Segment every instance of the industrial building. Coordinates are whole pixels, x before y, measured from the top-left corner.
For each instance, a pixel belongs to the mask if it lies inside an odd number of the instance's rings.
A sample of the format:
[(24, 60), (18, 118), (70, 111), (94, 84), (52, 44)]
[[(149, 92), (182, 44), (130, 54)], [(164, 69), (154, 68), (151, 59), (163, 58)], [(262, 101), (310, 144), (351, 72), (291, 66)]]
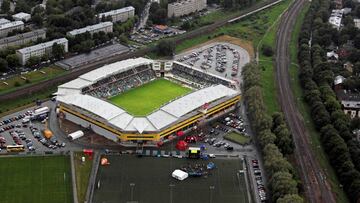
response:
[(120, 9), (108, 11), (108, 12), (101, 13), (96, 16), (100, 19), (105, 18), (109, 16), (113, 19), (112, 20), (113, 23), (118, 22), (124, 22), (128, 20), (130, 18), (134, 17), (135, 13), (135, 8), (131, 6), (127, 7), (125, 7)]
[(67, 35), (73, 37), (74, 37), (77, 35), (82, 34), (88, 32), (91, 34), (97, 33), (103, 31), (101, 32), (109, 33), (113, 32), (113, 23), (111, 22), (104, 22), (97, 24), (93, 25), (78, 29), (73, 30), (68, 32)]
[(10, 46), (19, 46), (24, 45), (28, 43), (36, 41), (38, 39), (45, 39), (46, 37), (46, 33), (45, 29), (39, 29), (33, 31), (24, 33), (9, 37), (0, 39), (0, 49), (2, 49), (6, 48)]
[(184, 0), (182, 1), (178, 1), (173, 3), (169, 3), (168, 6), (168, 16), (169, 18), (174, 17), (180, 17), (198, 11), (200, 11), (206, 8), (207, 4), (207, 0)]
[(56, 43), (63, 46), (65, 52), (68, 52), (68, 40), (65, 38), (61, 38), (39, 44), (21, 49), (17, 50), (16, 53), (18, 56), (21, 64), (24, 65), (26, 64), (30, 57), (35, 57), (33, 56), (40, 57), (41, 57), (45, 55), (45, 54), (50, 55), (52, 54), (52, 48), (55, 43)]
[(8, 34), (9, 33), (15, 30), (23, 30), (24, 28), (24, 23), (21, 21), (13, 21), (15, 22), (11, 22), (5, 23), (1, 25), (0, 26), (0, 37), (6, 37)]

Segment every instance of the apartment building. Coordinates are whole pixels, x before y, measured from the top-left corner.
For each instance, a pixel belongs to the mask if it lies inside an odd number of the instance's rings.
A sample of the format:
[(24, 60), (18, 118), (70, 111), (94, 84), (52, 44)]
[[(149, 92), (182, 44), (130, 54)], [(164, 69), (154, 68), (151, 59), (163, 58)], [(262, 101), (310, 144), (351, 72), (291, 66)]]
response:
[(39, 44), (21, 49), (17, 50), (16, 53), (18, 56), (21, 64), (24, 65), (26, 64), (30, 57), (35, 57), (33, 56), (40, 57), (41, 57), (45, 55), (45, 54), (50, 55), (52, 54), (52, 46), (56, 43), (64, 46), (64, 51), (67, 52), (68, 52), (68, 40), (65, 38), (61, 38)]
[(24, 33), (17, 35), (5, 38), (0, 39), (0, 49), (2, 49), (6, 48), (10, 46), (19, 46), (35, 41), (40, 38), (43, 39), (47, 38), (46, 37), (46, 33), (45, 29), (39, 29), (33, 31)]
[(191, 13), (205, 9), (207, 5), (207, 0), (184, 0), (182, 1), (178, 1), (173, 3), (169, 3), (168, 6), (168, 16), (169, 18), (174, 17), (179, 17), (185, 15), (187, 15)]
[(4, 18), (0, 18), (0, 25), (5, 24), (10, 22), (10, 21)]
[(14, 30), (23, 30), (24, 28), (24, 23), (21, 21), (13, 21), (15, 22), (10, 22), (0, 25), (0, 37), (5, 37), (9, 34), (8, 33)]
[(111, 22), (104, 22), (97, 24), (93, 25), (78, 29), (73, 30), (68, 32), (67, 35), (73, 37), (77, 35), (82, 34), (86, 32), (89, 32), (91, 34), (103, 31), (103, 32), (108, 33), (113, 32), (113, 23)]
[(97, 17), (99, 17), (101, 20), (104, 16), (105, 17), (111, 16), (112, 20), (113, 23), (118, 22), (124, 22), (135, 15), (135, 8), (131, 6), (127, 7), (126, 7), (119, 9), (110, 11), (103, 13), (98, 14)]
[(28, 21), (31, 19), (31, 14), (26, 13), (22, 12), (12, 15), (13, 19), (15, 20), (27, 22)]

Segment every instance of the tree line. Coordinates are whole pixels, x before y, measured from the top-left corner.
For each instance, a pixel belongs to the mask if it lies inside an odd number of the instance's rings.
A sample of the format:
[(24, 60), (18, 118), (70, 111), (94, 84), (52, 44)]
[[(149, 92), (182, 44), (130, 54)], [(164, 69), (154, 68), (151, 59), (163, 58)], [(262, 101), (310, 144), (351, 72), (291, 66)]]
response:
[(244, 80), (243, 88), (244, 92), (244, 98), (252, 128), (256, 134), (256, 139), (259, 144), (263, 155), (264, 165), (269, 182), (269, 186), (272, 202), (283, 203), (289, 202), (296, 203), (302, 203), (303, 199), (298, 194), (298, 188), (299, 184), (295, 178), (295, 170), (285, 156), (293, 153), (293, 149), (294, 147), (291, 135), (281, 113), (275, 113), (271, 116), (267, 114), (263, 98), (260, 82), (260, 71), (258, 65), (254, 64), (249, 64), (244, 67), (242, 72)]
[(298, 57), (300, 65), (300, 74), (299, 76), (303, 90), (305, 99), (309, 106), (311, 111), (311, 116), (317, 129), (320, 133), (322, 144), (329, 159), (330, 163), (335, 170), (340, 181), (347, 195), (352, 202), (360, 202), (360, 175), (359, 171), (360, 167), (360, 148), (359, 143), (355, 140), (350, 128), (350, 120), (348, 116), (344, 114), (334, 92), (331, 87), (334, 77), (332, 65), (326, 62), (325, 50), (329, 43), (328, 38), (332, 43), (334, 32), (327, 22), (331, 5), (329, 0), (313, 0), (304, 20), (300, 34), (299, 41), (299, 50)]

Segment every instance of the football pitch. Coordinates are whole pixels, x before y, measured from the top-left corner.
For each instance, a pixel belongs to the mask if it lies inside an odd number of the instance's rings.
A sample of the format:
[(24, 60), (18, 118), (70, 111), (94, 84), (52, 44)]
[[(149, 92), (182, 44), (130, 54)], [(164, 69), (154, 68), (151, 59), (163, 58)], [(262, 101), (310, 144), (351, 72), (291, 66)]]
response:
[(0, 202), (3, 203), (60, 203), (73, 203), (71, 181), (70, 160), (69, 156), (40, 156), (38, 157), (0, 157), (0, 172), (1, 176), (0, 187)]
[[(154, 203), (205, 203), (210, 202), (215, 203), (226, 202), (249, 203), (248, 198), (244, 174), (239, 172), (242, 168), (242, 160), (238, 158), (229, 158), (204, 160), (182, 159), (175, 158), (139, 157), (128, 155), (122, 155), (118, 156), (106, 156), (111, 164), (107, 166), (100, 166), (97, 176), (95, 185), (100, 185), (100, 188), (95, 188), (93, 199), (93, 203), (125, 203), (129, 202)], [(210, 162), (215, 162), (216, 168), (212, 170), (208, 176), (198, 177), (190, 177), (182, 181), (178, 181), (170, 176), (173, 171), (189, 164), (193, 166), (196, 164), (206, 164)]]
[(109, 99), (112, 103), (122, 108), (132, 115), (137, 116), (144, 116), (149, 114), (171, 100), (190, 92), (192, 90), (175, 83), (165, 79), (157, 79), (141, 86), (130, 90)]

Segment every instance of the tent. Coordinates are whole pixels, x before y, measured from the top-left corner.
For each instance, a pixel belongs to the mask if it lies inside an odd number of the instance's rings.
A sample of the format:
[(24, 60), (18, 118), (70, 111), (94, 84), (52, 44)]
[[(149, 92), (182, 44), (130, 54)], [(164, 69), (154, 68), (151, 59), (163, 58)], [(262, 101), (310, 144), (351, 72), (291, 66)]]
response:
[(110, 164), (107, 158), (103, 157), (102, 159), (101, 157), (101, 164), (102, 166), (109, 165)]
[(181, 180), (181, 181), (187, 178), (188, 177), (188, 173), (185, 172), (181, 170), (177, 169), (172, 173), (172, 177), (176, 179)]
[(188, 143), (182, 140), (180, 140), (176, 145), (176, 149), (180, 150), (181, 151), (185, 151), (188, 147)]
[(177, 133), (177, 137), (178, 136), (180, 137), (184, 135), (184, 132), (182, 131), (178, 131)]

